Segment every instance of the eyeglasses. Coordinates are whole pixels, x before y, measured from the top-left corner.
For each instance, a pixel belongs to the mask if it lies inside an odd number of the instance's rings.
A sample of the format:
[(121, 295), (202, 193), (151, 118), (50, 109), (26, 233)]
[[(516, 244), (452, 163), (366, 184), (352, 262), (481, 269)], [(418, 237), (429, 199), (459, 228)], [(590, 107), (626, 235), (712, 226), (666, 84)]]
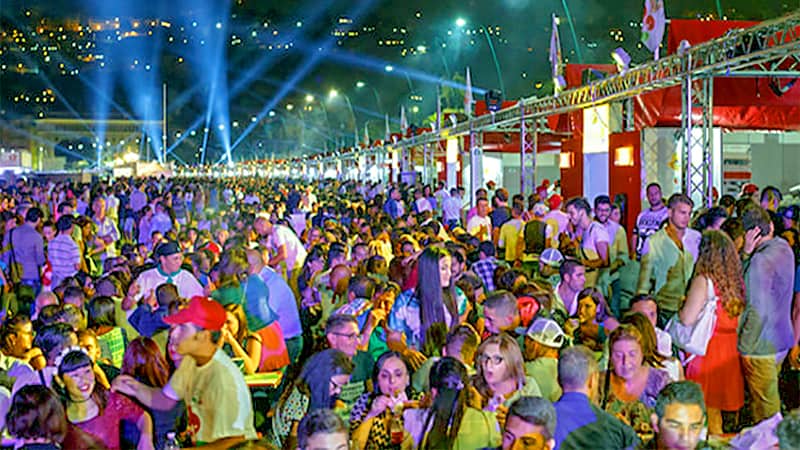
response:
[(479, 363), (483, 365), (491, 361), (492, 365), (500, 365), (503, 361), (504, 363), (504, 357), (500, 355), (481, 355), (478, 359)]
[(359, 337), (359, 333), (346, 333), (332, 332), (330, 333), (338, 337), (344, 338), (350, 340), (355, 340)]

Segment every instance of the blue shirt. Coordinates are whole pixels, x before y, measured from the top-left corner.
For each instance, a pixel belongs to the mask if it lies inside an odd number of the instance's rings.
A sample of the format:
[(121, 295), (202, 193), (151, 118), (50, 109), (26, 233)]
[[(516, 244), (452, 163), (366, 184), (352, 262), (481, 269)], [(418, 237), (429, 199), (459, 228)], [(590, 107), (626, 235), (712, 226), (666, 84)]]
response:
[(151, 337), (157, 332), (169, 328), (169, 325), (164, 322), (162, 318), (169, 314), (167, 306), (160, 306), (154, 312), (149, 305), (139, 305), (131, 315), (128, 320), (131, 326), (141, 335), (147, 337)]
[(289, 339), (302, 335), (302, 329), (299, 312), (295, 296), (289, 285), (276, 271), (269, 267), (265, 267), (260, 273), (261, 277), (268, 289), (268, 303), (278, 316), (277, 320), (280, 324), (285, 339)]
[(556, 450), (583, 449), (587, 448), (606, 449), (633, 449), (637, 444), (638, 439), (633, 429), (623, 423), (615, 417), (593, 405), (585, 394), (573, 392), (565, 392), (562, 396), (554, 405), (557, 417), (555, 434)]
[[(421, 317), (421, 307), (420, 302), (414, 294), (414, 290), (410, 289), (400, 294), (394, 303), (392, 309), (389, 314), (387, 322), (390, 329), (405, 334), (408, 346), (418, 350), (423, 339)], [(458, 288), (456, 288), (456, 301), (459, 315), (463, 315), (466, 311), (467, 299), (463, 292)], [(442, 306), (447, 324), (450, 328), (459, 318), (449, 317), (449, 312), (443, 304)]]

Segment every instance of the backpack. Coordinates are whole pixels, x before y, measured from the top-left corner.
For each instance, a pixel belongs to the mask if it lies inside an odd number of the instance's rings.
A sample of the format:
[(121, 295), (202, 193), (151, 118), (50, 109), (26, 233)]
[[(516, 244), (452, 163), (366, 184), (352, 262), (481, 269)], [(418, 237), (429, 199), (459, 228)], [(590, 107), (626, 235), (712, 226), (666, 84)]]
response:
[(545, 249), (546, 237), (546, 223), (536, 220), (532, 220), (525, 224), (524, 232), (525, 252), (527, 254), (534, 254), (539, 255)]

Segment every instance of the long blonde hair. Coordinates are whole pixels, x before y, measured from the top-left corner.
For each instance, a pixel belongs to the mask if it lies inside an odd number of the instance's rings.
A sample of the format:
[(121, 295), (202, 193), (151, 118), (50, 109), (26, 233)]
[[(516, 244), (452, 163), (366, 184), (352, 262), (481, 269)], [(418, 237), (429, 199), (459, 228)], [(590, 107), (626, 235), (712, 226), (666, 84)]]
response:
[(715, 230), (708, 230), (703, 233), (698, 256), (694, 271), (695, 276), (702, 275), (712, 281), (718, 293), (724, 309), (731, 317), (737, 317), (743, 311), (745, 304), (744, 284), (742, 276), (742, 269), (739, 257), (734, 244), (730, 237), (723, 232)]

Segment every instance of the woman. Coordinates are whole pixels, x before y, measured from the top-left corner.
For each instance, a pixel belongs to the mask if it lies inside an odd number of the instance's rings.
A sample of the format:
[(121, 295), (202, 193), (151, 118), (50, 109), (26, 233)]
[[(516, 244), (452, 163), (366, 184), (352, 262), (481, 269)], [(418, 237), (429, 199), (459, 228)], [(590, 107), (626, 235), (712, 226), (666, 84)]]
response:
[(101, 297), (93, 298), (88, 304), (88, 328), (93, 330), (96, 334), (101, 353), (102, 358), (109, 360), (114, 367), (120, 367), (128, 341), (126, 331), (121, 327), (117, 326), (114, 300), (109, 297)]
[[(596, 352), (602, 352), (608, 333), (618, 326), (618, 322), (611, 316), (611, 312), (602, 293), (597, 288), (586, 288), (578, 294), (577, 320), (573, 319), (568, 321), (564, 326), (568, 333), (573, 335), (576, 341)], [(574, 326), (577, 321), (577, 327)]]
[(57, 450), (61, 448), (68, 432), (68, 424), (63, 406), (54, 392), (45, 386), (41, 385), (28, 385), (23, 387), (14, 395), (7, 415), (4, 419), (9, 433), (17, 442), (22, 443), (20, 449), (39, 450)]
[(260, 336), (248, 330), (246, 318), (243, 308), (237, 304), (230, 304), (225, 307), (226, 311), (226, 321), (222, 333), (224, 347), (226, 351), (232, 358), (241, 360), (243, 364), (242, 367), (244, 373), (249, 375), (257, 372), (260, 364), (262, 353), (262, 344)]
[[(131, 341), (124, 356), (121, 373), (132, 377), (138, 381), (150, 387), (162, 388), (167, 384), (170, 374), (168, 363), (155, 342), (151, 339), (146, 337), (139, 337)], [(161, 449), (165, 446), (167, 433), (179, 431), (184, 428), (181, 423), (185, 424), (184, 418), (185, 408), (183, 401), (179, 401), (174, 408), (164, 411), (153, 409), (149, 411), (153, 419), (156, 448)]]
[(310, 411), (323, 408), (333, 408), (335, 400), (341, 392), (343, 386), (348, 383), (353, 369), (353, 363), (343, 352), (332, 349), (328, 349), (315, 354), (307, 361), (293, 385), (286, 390), (277, 404), (272, 422), (272, 435), (273, 443), (279, 447), (286, 448), (296, 448), (297, 427), (300, 420)]
[(232, 304), (239, 304), (244, 310), (247, 324), (247, 328), (260, 337), (262, 344), (260, 359), (256, 371), (266, 371), (279, 370), (289, 364), (288, 352), (280, 325), (277, 319), (277, 315), (270, 307), (267, 300), (269, 294), (267, 286), (258, 274), (249, 275), (247, 257), (245, 251), (238, 247), (225, 250), (218, 265), (219, 271), (218, 288), (212, 292), (211, 297), (225, 306)]
[(480, 395), (482, 409), (489, 411), (497, 411), (500, 406), (507, 408), (521, 396), (541, 396), (541, 392), (536, 380), (525, 375), (523, 357), (518, 342), (503, 332), (502, 334), (490, 336), (478, 347), (476, 355), (477, 371), (473, 379), (473, 385)]
[(601, 396), (603, 406), (605, 410), (615, 415), (632, 427), (641, 438), (649, 438), (653, 432), (650, 419), (654, 409), (657, 396), (663, 387), (671, 381), (666, 371), (648, 366), (645, 362), (644, 340), (640, 331), (632, 325), (621, 325), (612, 332), (609, 338), (609, 347), (611, 368), (604, 375), (604, 384)]
[[(430, 356), (436, 355), (443, 344), (447, 331), (459, 324), (466, 313), (467, 298), (451, 281), (451, 257), (447, 250), (437, 247), (427, 247), (418, 258), (418, 277), (416, 288), (405, 291), (396, 299), (388, 318), (387, 342), (392, 350), (402, 351), (407, 347)], [(405, 335), (405, 346), (401, 341)]]
[(139, 406), (128, 398), (113, 391), (109, 391), (96, 381), (94, 367), (90, 357), (81, 347), (70, 347), (61, 352), (56, 362), (57, 370), (56, 388), (60, 393), (66, 406), (68, 420), (84, 431), (102, 440), (105, 446), (112, 450), (122, 449), (121, 437), (122, 421), (134, 423), (139, 433), (138, 450), (153, 450), (153, 425), (150, 416)]
[(686, 364), (685, 374), (687, 379), (697, 382), (702, 387), (708, 411), (709, 434), (718, 435), (723, 433), (721, 411), (738, 411), (744, 404), (744, 380), (737, 345), (737, 330), (740, 316), (745, 306), (744, 286), (740, 261), (734, 243), (724, 232), (711, 230), (704, 233), (701, 241), (693, 279), (690, 285), (685, 303), (679, 314), (681, 323), (688, 326), (696, 324), (707, 300), (712, 296), (716, 296), (716, 323), (705, 356), (696, 355)]
[(648, 317), (641, 313), (635, 312), (630, 312), (623, 318), (622, 323), (634, 326), (640, 333), (642, 337), (642, 347), (644, 363), (651, 367), (666, 370), (670, 375), (670, 381), (678, 381), (683, 378), (682, 373), (679, 368), (681, 367), (678, 363), (678, 368), (667, 367), (668, 358), (658, 351), (658, 343), (655, 329)]
[(436, 362), (431, 369), (429, 380), (431, 389), (432, 405), (425, 409), (410, 409), (405, 411), (403, 415), (405, 429), (410, 434), (414, 444), (414, 448), (435, 450), (497, 448), (501, 445), (500, 428), (494, 413), (479, 410), (470, 406), (472, 401), (466, 369), (461, 362), (451, 357), (444, 357)]
[[(414, 398), (411, 388), (410, 377), (411, 371), (408, 364), (402, 356), (396, 352), (388, 351), (381, 355), (374, 366), (373, 377), (373, 392), (367, 392), (357, 399), (351, 411), (350, 418), (350, 424), (351, 436), (357, 449), (379, 450), (392, 448), (392, 445), (397, 445), (403, 443), (398, 439), (393, 439), (391, 431), (394, 414), (410, 404), (409, 400)], [(401, 423), (403, 419), (397, 418)]]

